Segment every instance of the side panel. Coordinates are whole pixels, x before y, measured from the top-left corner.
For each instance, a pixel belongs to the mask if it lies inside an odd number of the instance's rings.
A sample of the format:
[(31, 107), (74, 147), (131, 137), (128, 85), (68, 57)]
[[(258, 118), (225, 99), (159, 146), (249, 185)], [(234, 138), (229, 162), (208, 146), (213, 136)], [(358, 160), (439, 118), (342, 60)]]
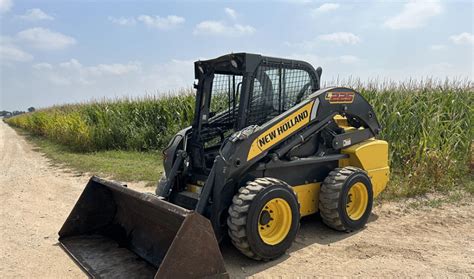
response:
[(385, 188), (389, 179), (389, 174), (390, 172), (388, 162), (388, 142), (381, 140), (371, 139), (342, 150), (341, 153), (350, 155), (350, 157), (339, 161), (339, 167), (354, 166), (366, 170), (372, 182), (374, 193), (374, 197), (378, 196)]
[(317, 212), (318, 211), (319, 197), (319, 192), (321, 183), (311, 183), (302, 185), (294, 186), (293, 189), (296, 193), (300, 207), (300, 213), (301, 217), (307, 216)]

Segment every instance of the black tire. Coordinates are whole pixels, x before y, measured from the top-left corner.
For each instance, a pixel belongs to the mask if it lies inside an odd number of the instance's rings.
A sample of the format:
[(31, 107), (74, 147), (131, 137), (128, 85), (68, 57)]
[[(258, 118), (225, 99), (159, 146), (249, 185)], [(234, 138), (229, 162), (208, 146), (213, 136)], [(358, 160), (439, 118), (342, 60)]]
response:
[[(328, 226), (336, 230), (349, 232), (360, 229), (365, 226), (371, 213), (373, 202), (373, 191), (371, 181), (365, 171), (355, 167), (346, 167), (344, 168), (337, 168), (328, 174), (321, 187), (319, 198), (319, 206), (320, 214), (324, 223)], [(359, 214), (355, 218), (350, 216), (346, 208), (350, 208), (351, 198), (349, 194), (352, 187), (356, 187), (362, 190), (365, 186), (367, 202), (364, 198), (357, 199), (361, 205), (366, 204), (365, 212), (363, 207), (359, 207)]]
[[(253, 181), (248, 182), (246, 186), (239, 189), (238, 193), (234, 196), (232, 204), (229, 209), (229, 216), (227, 220), (228, 228), (228, 233), (234, 246), (244, 254), (250, 258), (257, 260), (270, 260), (278, 257), (285, 253), (295, 239), (299, 226), (300, 215), (299, 210), (299, 206), (296, 195), (291, 186), (280, 180), (272, 178), (258, 178)], [(273, 201), (276, 199), (283, 199), (289, 206), (291, 213), (291, 223), (289, 230), (284, 239), (274, 245), (270, 245), (264, 242), (259, 233), (259, 226), (262, 227), (261, 223), (264, 207), (269, 201)]]

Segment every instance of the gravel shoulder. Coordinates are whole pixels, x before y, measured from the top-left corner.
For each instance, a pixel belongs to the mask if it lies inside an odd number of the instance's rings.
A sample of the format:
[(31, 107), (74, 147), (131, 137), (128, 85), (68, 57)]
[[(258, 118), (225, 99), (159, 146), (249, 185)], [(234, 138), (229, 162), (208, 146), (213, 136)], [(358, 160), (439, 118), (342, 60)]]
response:
[[(404, 203), (388, 202), (377, 206), (366, 229), (353, 233), (339, 233), (326, 228), (317, 217), (309, 217), (303, 220), (297, 239), (288, 253), (278, 260), (265, 263), (252, 261), (239, 254), (231, 245), (223, 245), (222, 250), (231, 277), (297, 277), (312, 276), (331, 277), (335, 276), (352, 277), (447, 277), (474, 278), (474, 209), (472, 198), (467, 198), (459, 202), (444, 204), (439, 208), (424, 207), (417, 209), (408, 209)], [(6, 124), (0, 121), (0, 236), (0, 278), (34, 277), (39, 278), (88, 278), (58, 245), (57, 233), (79, 196), (90, 177), (53, 166), (47, 159)], [(141, 191), (153, 191), (142, 184), (131, 183), (129, 187)]]

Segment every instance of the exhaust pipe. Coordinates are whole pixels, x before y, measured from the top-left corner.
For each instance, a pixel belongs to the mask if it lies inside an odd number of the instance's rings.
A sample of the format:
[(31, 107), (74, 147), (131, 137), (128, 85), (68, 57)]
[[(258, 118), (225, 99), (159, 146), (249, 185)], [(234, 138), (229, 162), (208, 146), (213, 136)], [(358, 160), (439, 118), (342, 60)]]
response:
[(84, 271), (94, 278), (178, 278), (219, 277), (228, 278), (223, 259), (210, 221), (201, 215), (160, 199), (156, 195), (134, 191), (114, 182), (92, 177), (66, 221), (59, 232), (59, 241), (64, 250), (75, 260)]

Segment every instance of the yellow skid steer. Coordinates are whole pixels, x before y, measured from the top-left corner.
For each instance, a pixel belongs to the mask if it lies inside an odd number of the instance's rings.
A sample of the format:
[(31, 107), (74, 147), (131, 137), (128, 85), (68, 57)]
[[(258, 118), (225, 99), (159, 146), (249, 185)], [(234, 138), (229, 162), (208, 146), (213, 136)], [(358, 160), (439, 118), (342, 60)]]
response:
[(323, 223), (336, 230), (346, 232), (364, 228), (371, 213), (373, 200), (385, 187), (389, 178), (388, 143), (375, 138), (382, 131), (373, 108), (359, 93), (349, 88), (339, 87), (320, 88), (321, 68), (315, 69), (306, 62), (237, 52), (209, 60), (195, 62), (196, 92), (195, 116), (191, 126), (178, 132), (163, 152), (165, 175), (159, 182), (154, 194), (136, 192), (118, 183), (92, 177), (59, 233), (59, 241), (67, 253), (91, 276), (97, 278), (179, 278), (228, 277), (218, 245), (227, 238), (246, 256), (256, 260), (272, 260), (282, 255), (291, 245), (297, 233), (300, 218), (319, 212)]

